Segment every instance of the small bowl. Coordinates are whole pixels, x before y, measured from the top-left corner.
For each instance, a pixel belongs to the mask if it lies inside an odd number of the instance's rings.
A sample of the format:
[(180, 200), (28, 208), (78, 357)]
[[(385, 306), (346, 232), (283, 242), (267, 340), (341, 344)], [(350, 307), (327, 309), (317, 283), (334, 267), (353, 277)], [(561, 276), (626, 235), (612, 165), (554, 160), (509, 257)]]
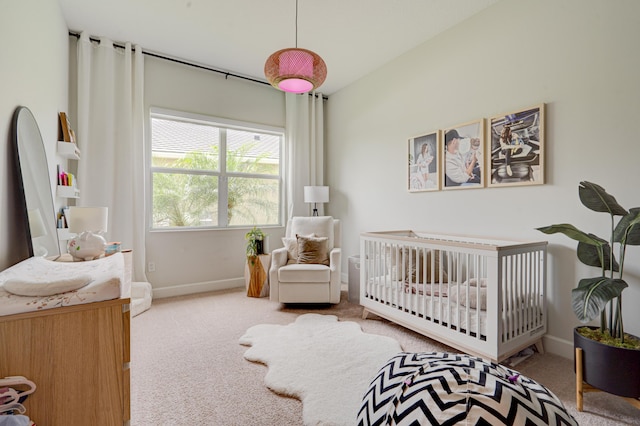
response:
[(108, 256), (116, 253), (121, 251), (121, 243), (119, 242), (108, 242), (105, 247), (105, 256)]

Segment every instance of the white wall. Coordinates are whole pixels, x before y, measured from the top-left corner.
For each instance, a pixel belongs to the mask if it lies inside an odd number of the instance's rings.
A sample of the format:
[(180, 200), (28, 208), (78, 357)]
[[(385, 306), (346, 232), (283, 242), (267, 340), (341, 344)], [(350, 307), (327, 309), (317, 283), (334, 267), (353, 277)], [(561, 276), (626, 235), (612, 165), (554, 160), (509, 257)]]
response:
[(28, 247), (25, 234), (23, 213), (17, 210), (18, 193), (16, 188), (15, 169), (13, 158), (11, 120), (17, 106), (27, 106), (33, 112), (45, 142), (51, 175), (55, 177), (56, 146), (58, 127), (58, 111), (67, 111), (68, 99), (68, 52), (67, 29), (57, 0), (22, 0), (18, 1), (3, 2), (0, 17), (0, 56), (2, 63), (0, 70), (0, 207), (0, 270), (28, 257)]
[[(328, 127), (327, 178), (333, 196), (327, 212), (343, 220), (343, 258), (359, 253), (359, 232), (375, 230), (411, 229), (549, 241), (549, 332), (545, 342), (547, 350), (571, 357), (573, 328), (577, 323), (570, 307), (570, 290), (580, 278), (599, 274), (579, 264), (574, 255), (575, 244), (562, 236), (546, 236), (533, 229), (550, 223), (570, 222), (584, 230), (608, 237), (609, 216), (589, 211), (580, 204), (577, 194), (578, 182), (586, 180), (601, 184), (627, 208), (639, 206), (640, 150), (636, 128), (640, 113), (640, 51), (636, 46), (640, 36), (640, 2), (633, 0), (604, 1), (600, 0), (503, 0), (480, 14), (402, 56), (329, 98), (327, 117)], [(407, 138), (462, 123), (538, 104), (546, 103), (546, 185), (414, 193), (407, 193)], [(640, 336), (640, 247), (629, 248), (625, 270), (630, 287), (624, 294), (625, 330)]]
[[(219, 74), (151, 57), (145, 57), (145, 108), (158, 107), (284, 128), (285, 122), (285, 107), (284, 94), (269, 86)], [(246, 243), (244, 236), (248, 229), (239, 229), (196, 231), (147, 231), (146, 261), (155, 263), (156, 271), (146, 273), (154, 289), (154, 298), (244, 285), (243, 272), (246, 261), (245, 252)], [(270, 241), (277, 243), (284, 232), (282, 227), (262, 228), (270, 237)]]

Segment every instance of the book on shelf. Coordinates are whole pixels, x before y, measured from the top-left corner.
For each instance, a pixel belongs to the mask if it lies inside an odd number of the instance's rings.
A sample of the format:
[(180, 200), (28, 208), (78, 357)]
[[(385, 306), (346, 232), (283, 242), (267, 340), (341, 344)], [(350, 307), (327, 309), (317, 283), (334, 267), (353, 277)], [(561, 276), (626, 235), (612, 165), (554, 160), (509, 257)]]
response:
[(59, 213), (58, 211), (57, 223), (57, 227), (60, 228), (68, 228), (68, 223), (69, 207), (65, 206), (61, 207)]
[(71, 173), (66, 172), (62, 169), (60, 165), (57, 165), (57, 184), (61, 186), (75, 186), (76, 184), (76, 180), (75, 176)]
[(64, 112), (60, 112), (59, 114), (60, 128), (61, 132), (62, 140), (66, 142), (71, 142), (75, 143), (75, 133), (71, 127), (68, 115)]

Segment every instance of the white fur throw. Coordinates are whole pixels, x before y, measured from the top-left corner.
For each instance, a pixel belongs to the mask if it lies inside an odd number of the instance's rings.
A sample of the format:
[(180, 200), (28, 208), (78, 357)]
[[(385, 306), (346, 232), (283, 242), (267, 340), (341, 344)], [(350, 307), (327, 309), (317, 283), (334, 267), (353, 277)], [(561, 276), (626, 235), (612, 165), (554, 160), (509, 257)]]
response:
[(303, 402), (303, 420), (305, 425), (346, 426), (354, 425), (362, 397), (375, 374), (388, 359), (402, 350), (400, 344), (390, 337), (363, 333), (359, 324), (349, 321), (339, 321), (335, 315), (322, 315), (310, 313), (299, 316), (294, 322), (287, 325), (263, 324), (251, 327), (240, 339), (240, 344), (251, 346), (244, 354), (245, 359), (266, 364), (268, 368), (264, 383), (274, 392), (298, 398)]

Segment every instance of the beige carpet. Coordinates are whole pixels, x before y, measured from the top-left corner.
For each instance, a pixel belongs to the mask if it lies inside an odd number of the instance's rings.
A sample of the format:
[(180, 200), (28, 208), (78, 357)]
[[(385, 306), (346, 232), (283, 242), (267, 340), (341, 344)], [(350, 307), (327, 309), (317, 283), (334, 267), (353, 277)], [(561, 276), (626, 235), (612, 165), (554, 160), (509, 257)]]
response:
[[(196, 425), (237, 426), (252, 425), (261, 426), (302, 425), (302, 406), (299, 400), (279, 396), (267, 389), (264, 380), (267, 367), (244, 360), (243, 355), (247, 348), (237, 342), (249, 327), (259, 324), (288, 324), (301, 314), (309, 312), (336, 315), (341, 319), (358, 322), (364, 332), (389, 336), (399, 341), (405, 351), (444, 351), (452, 349), (384, 320), (361, 320), (362, 307), (347, 302), (345, 291), (338, 306), (306, 306), (286, 307), (267, 299), (247, 298), (243, 290), (229, 291), (155, 300), (150, 310), (132, 319), (131, 330), (131, 426), (165, 425), (178, 426)], [(573, 361), (549, 354), (536, 354), (514, 367), (520, 372), (547, 386), (562, 400), (566, 407), (582, 426), (607, 425), (640, 425), (640, 411), (618, 398), (604, 393), (590, 393), (585, 395), (585, 411), (578, 413), (575, 407)]]

